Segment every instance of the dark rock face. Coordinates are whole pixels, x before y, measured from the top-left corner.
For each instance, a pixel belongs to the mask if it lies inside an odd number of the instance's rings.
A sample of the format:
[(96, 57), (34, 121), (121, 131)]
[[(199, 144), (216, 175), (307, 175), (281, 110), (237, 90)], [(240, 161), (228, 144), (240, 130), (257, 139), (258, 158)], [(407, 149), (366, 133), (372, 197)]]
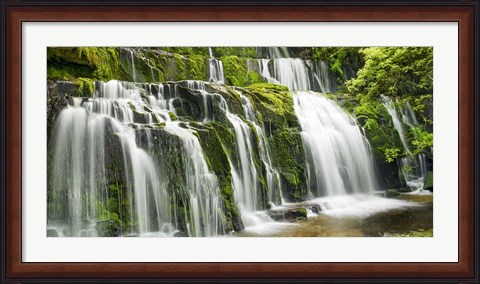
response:
[(232, 219), (232, 223), (234, 231), (239, 232), (237, 231), (241, 231), (245, 229), (245, 227), (242, 221), (240, 216), (233, 216)]
[(47, 139), (50, 138), (51, 131), (53, 128), (57, 117), (61, 111), (63, 109), (69, 105), (68, 93), (64, 92), (64, 88), (68, 88), (68, 84), (65, 84), (61, 83), (55, 83), (48, 85), (47, 92)]

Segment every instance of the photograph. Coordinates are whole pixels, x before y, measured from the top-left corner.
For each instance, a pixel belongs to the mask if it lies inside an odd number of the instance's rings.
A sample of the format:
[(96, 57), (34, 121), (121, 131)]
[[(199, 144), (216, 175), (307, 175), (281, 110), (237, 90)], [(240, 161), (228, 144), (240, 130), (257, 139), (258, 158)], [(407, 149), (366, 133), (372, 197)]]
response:
[(165, 47), (117, 46), (47, 46), (47, 57), (47, 127), (47, 213), (46, 237), (398, 237), (433, 237), (433, 46), (358, 46), (354, 47), (290, 46), (169, 46)]

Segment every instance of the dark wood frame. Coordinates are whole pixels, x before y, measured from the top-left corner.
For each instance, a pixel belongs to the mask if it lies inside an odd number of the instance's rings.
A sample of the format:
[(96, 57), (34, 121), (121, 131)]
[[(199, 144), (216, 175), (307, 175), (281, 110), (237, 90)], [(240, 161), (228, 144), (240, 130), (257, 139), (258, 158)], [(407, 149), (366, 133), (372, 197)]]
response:
[[(2, 282), (27, 282), (37, 280), (64, 282), (68, 279), (84, 280), (131, 279), (207, 279), (211, 281), (227, 278), (258, 279), (288, 278), (305, 279), (358, 280), (367, 278), (376, 281), (388, 278), (423, 281), (437, 279), (475, 283), (478, 279), (478, 194), (474, 191), (478, 186), (478, 125), (479, 120), (478, 87), (478, 53), (478, 27), (479, 5), (475, 2), (465, 1), (461, 2), (449, 1), (436, 2), (422, 1), (405, 4), (397, 2), (339, 2), (334, 6), (314, 0), (299, 2), (290, 1), (262, 2), (196, 2), (159, 3), (155, 2), (89, 2), (87, 6), (79, 2), (25, 2), (21, 0), (2, 2), (2, 96), (1, 168), (2, 258)], [(30, 21), (380, 21), (451, 21), (459, 23), (459, 203), (459, 261), (455, 263), (211, 263), (25, 263), (21, 260), (22, 241), (21, 189), (22, 185), (22, 113), (21, 62), (22, 40), (21, 24)]]

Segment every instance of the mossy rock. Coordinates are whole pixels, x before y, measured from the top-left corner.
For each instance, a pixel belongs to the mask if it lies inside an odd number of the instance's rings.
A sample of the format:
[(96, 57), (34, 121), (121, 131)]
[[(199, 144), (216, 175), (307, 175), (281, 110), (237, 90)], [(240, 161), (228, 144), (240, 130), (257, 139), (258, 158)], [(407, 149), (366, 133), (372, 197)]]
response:
[[(233, 134), (226, 128), (217, 123), (210, 123), (206, 129), (198, 131), (199, 139), (210, 169), (214, 172), (217, 176), (223, 203), (224, 211), (224, 227), (227, 232), (234, 230), (238, 231), (243, 229), (243, 224), (238, 222), (240, 220), (240, 212), (234, 200), (234, 194), (232, 186), (232, 181), (231, 170), (226, 149), (227, 145), (223, 145), (222, 141), (229, 145), (233, 138)], [(219, 134), (223, 137), (221, 139)]]
[(229, 55), (220, 58), (223, 64), (224, 70), (225, 83), (232, 86), (247, 86), (249, 83), (249, 74), (248, 70), (247, 59), (238, 57), (234, 55)]
[(119, 49), (107, 47), (47, 47), (47, 75), (48, 79), (73, 80), (81, 77), (100, 80), (109, 80), (113, 79), (126, 80), (132, 80), (122, 67), (119, 53)]
[(287, 199), (293, 201), (298, 201), (303, 200), (304, 196), (308, 193), (307, 187), (305, 162), (303, 145), (300, 132), (297, 128), (287, 128), (282, 131), (277, 132), (269, 139), (272, 159), (280, 174), (282, 181), (282, 186), (284, 190), (284, 194)]

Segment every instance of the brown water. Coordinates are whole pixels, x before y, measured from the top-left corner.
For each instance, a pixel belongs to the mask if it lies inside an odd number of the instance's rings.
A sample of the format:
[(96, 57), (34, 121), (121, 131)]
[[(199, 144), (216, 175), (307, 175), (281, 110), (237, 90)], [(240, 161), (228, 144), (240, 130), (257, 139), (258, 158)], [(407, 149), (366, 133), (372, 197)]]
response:
[[(378, 213), (363, 218), (357, 217), (334, 217), (321, 214), (303, 221), (297, 222), (298, 226), (294, 226), (277, 233), (264, 236), (279, 237), (429, 237), (433, 236), (433, 195), (417, 195), (401, 194), (398, 199), (416, 203), (419, 206), (406, 207)], [(236, 235), (239, 236), (253, 236), (246, 233)]]

